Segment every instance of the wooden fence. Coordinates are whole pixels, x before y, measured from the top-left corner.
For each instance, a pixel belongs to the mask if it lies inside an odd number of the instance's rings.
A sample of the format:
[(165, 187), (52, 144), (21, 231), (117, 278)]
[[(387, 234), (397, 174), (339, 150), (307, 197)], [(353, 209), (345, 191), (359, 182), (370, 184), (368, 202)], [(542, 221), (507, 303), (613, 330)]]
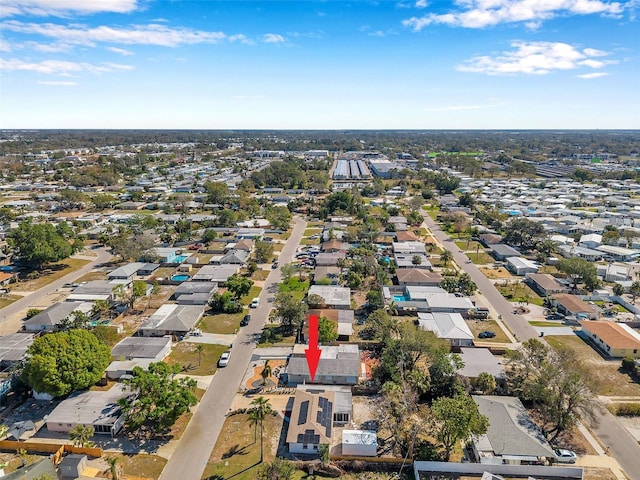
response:
[(28, 452), (49, 453), (54, 455), (54, 462), (58, 464), (64, 453), (84, 454), (95, 458), (102, 457), (104, 451), (100, 448), (90, 447), (76, 447), (70, 444), (59, 444), (49, 443), (13, 441), (4, 440), (0, 442), (0, 451), (12, 451), (25, 450)]

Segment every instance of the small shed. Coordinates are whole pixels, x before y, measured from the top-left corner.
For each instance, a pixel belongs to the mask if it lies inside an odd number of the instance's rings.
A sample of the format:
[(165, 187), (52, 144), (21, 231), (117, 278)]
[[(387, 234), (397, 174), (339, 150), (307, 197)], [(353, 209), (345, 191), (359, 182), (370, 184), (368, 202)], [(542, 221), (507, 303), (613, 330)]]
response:
[(70, 454), (65, 456), (59, 465), (60, 473), (61, 477), (65, 479), (75, 479), (80, 477), (87, 467), (87, 456), (78, 454)]
[(375, 457), (377, 454), (377, 439), (376, 432), (372, 430), (343, 430), (342, 445), (342, 455), (358, 456)]

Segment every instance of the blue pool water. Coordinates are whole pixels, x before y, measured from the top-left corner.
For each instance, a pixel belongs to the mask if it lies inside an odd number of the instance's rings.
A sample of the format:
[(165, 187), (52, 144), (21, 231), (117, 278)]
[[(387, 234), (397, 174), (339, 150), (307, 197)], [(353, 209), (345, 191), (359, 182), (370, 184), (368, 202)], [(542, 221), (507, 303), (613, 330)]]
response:
[(173, 263), (181, 263), (185, 261), (188, 257), (188, 255), (178, 255), (180, 256), (176, 256)]
[(191, 276), (186, 274), (179, 274), (177, 275), (173, 275), (171, 278), (172, 281), (178, 282), (182, 282), (190, 280)]
[(407, 298), (405, 296), (395, 295), (394, 294), (393, 299), (396, 302), (402, 302), (407, 301)]

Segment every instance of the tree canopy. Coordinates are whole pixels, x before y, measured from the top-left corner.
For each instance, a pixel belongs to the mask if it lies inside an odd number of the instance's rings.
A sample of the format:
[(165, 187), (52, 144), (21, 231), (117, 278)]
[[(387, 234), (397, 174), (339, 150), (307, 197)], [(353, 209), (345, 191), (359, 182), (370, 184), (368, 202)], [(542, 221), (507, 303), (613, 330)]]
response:
[(16, 256), (29, 266), (37, 269), (46, 263), (58, 261), (68, 257), (83, 246), (66, 222), (62, 222), (56, 227), (49, 223), (34, 224), (29, 220), (25, 220), (9, 233), (9, 241), (15, 250)]
[(505, 228), (505, 234), (503, 239), (505, 243), (528, 250), (532, 250), (536, 248), (540, 242), (546, 239), (546, 234), (542, 224), (525, 218), (518, 218), (509, 222)]
[(588, 290), (592, 290), (598, 287), (599, 282), (596, 265), (582, 258), (564, 258), (558, 264), (558, 269), (567, 274), (568, 279), (571, 281), (573, 290), (577, 289), (578, 284), (583, 283)]
[(50, 334), (37, 338), (29, 348), (27, 352), (28, 359), (22, 374), (23, 381), (36, 391), (46, 393), (56, 397), (68, 394), (76, 390), (86, 388), (96, 383), (102, 376), (111, 359), (111, 355), (109, 347), (103, 343), (91, 332), (84, 330), (72, 330)]
[(182, 370), (179, 364), (171, 366), (163, 362), (149, 364), (148, 371), (136, 366), (133, 370), (133, 378), (124, 380), (124, 383), (138, 393), (135, 398), (129, 397), (119, 400), (119, 404), (127, 415), (126, 425), (142, 434), (147, 430), (151, 433), (161, 433), (167, 431), (183, 413), (198, 402), (194, 392), (197, 385), (196, 381), (188, 377), (177, 379), (173, 377)]

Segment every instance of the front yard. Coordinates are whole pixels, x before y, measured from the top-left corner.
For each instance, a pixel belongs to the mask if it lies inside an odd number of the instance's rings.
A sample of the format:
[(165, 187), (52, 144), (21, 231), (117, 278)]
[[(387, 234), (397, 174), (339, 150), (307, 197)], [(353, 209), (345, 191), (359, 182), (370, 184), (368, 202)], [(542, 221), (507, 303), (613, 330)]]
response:
[[(259, 427), (256, 435), (254, 427), (251, 423), (247, 414), (240, 414), (227, 417), (208, 461), (202, 478), (206, 479), (218, 474), (225, 478), (233, 478), (237, 480), (255, 480), (258, 476), (258, 472), (260, 468), (260, 434)], [(270, 463), (274, 458), (283, 426), (283, 418), (279, 415), (268, 415), (264, 422), (264, 461)], [(295, 479), (302, 478), (296, 474)]]
[(0, 298), (0, 309), (1, 309), (5, 307), (22, 298), (21, 296), (17, 295), (7, 294), (3, 294)]
[(239, 324), (241, 320), (246, 313), (246, 311), (234, 314), (228, 314), (220, 313), (212, 315), (207, 315), (203, 317), (199, 325), (199, 327), (203, 332), (221, 334), (234, 334), (240, 328)]
[[(183, 368), (183, 373), (190, 375), (202, 376), (213, 375), (217, 369), (217, 362), (223, 352), (229, 348), (225, 345), (204, 344), (185, 342), (181, 342), (175, 346), (166, 361), (169, 365), (180, 364)], [(202, 352), (199, 354), (196, 348), (199, 344), (203, 346)]]
[(14, 285), (13, 288), (18, 291), (35, 291), (74, 271), (79, 269), (91, 261), (88, 260), (72, 258), (68, 258), (59, 262), (52, 263), (39, 272), (39, 276), (31, 280), (22, 281)]
[(579, 336), (545, 336), (546, 341), (554, 348), (561, 352), (568, 352), (573, 363), (573, 368), (583, 376), (595, 394), (607, 396), (640, 396), (640, 385), (632, 380), (629, 375), (620, 372), (621, 360), (606, 360)]
[[(493, 320), (467, 320), (466, 322), (474, 336), (474, 341), (497, 343), (510, 343), (509, 339), (497, 322)], [(497, 335), (493, 338), (478, 339), (478, 334), (484, 331), (492, 331)]]
[(530, 303), (538, 306), (542, 306), (545, 300), (542, 298), (527, 285), (519, 281), (505, 285), (497, 285), (496, 287), (505, 298), (511, 302), (520, 302), (528, 304)]

